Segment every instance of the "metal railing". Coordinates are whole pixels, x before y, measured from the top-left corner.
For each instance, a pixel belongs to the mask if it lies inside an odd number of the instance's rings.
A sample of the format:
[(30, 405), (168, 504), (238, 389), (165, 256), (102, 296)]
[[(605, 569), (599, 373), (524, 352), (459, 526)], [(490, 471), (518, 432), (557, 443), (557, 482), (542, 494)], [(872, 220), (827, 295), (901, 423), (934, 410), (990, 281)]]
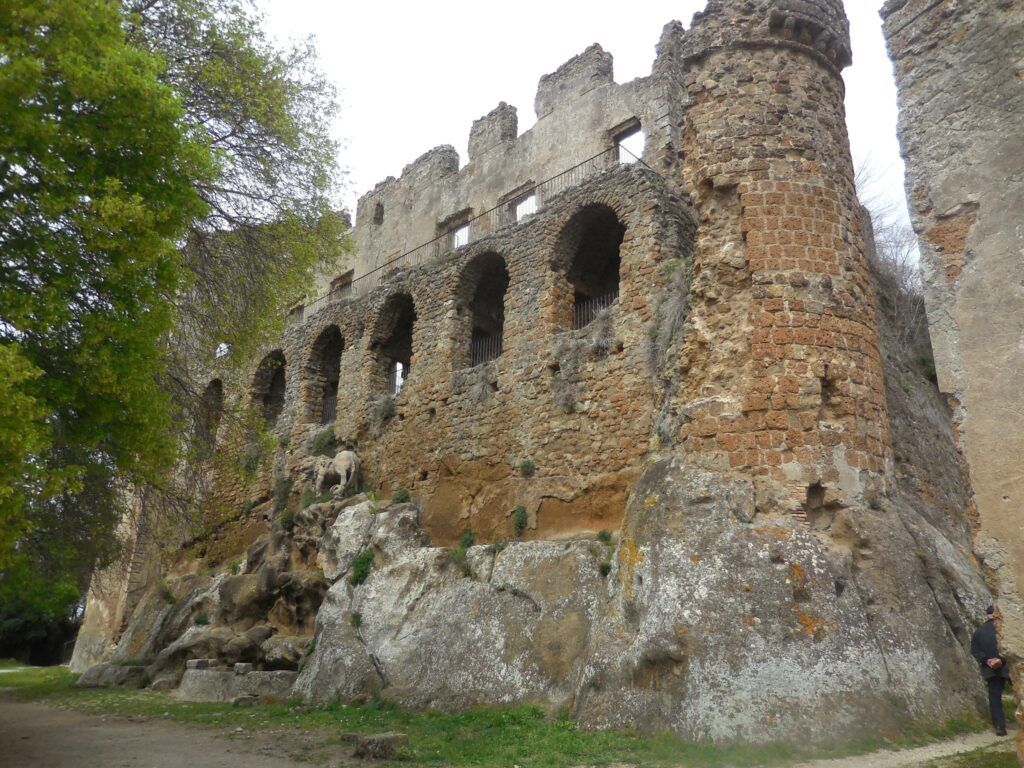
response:
[[(522, 191), (516, 198), (506, 201), (451, 229), (423, 244), (396, 256), (351, 282), (346, 298), (363, 296), (375, 289), (402, 270), (445, 256), (457, 247), (474, 242), (527, 218), (545, 207), (548, 200), (568, 189), (577, 186), (592, 177), (623, 165), (639, 164), (651, 170), (641, 159), (621, 145), (617, 144), (550, 178)], [(342, 299), (331, 292), (305, 304), (306, 309), (318, 309), (322, 304)], [(534, 199), (531, 205), (522, 205), (532, 195)], [(468, 232), (455, 232), (468, 226)]]
[(582, 298), (575, 301), (573, 307), (573, 330), (580, 330), (593, 321), (601, 312), (610, 307), (619, 295), (618, 287), (613, 291), (599, 296)]
[(336, 392), (331, 394), (325, 394), (322, 399), (321, 405), (320, 424), (326, 424), (334, 423), (337, 413), (337, 409), (338, 397)]
[(503, 347), (503, 333), (498, 333), (491, 336), (471, 339), (470, 348), (470, 365), (474, 366), (497, 359), (501, 355)]

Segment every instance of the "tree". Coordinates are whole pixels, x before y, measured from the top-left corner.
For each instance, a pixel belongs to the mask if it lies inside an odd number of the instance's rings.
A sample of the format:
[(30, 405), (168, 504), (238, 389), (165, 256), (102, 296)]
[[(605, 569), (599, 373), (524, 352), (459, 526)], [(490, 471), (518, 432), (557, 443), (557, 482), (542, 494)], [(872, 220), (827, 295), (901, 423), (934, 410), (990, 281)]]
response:
[(174, 299), (185, 287), (187, 274), (178, 245), (189, 223), (205, 216), (207, 206), (195, 186), (215, 176), (211, 150), (182, 129), (183, 110), (171, 88), (160, 82), (161, 61), (127, 42), (121, 8), (107, 0), (23, 0), (0, 9), (0, 423), (0, 526), (0, 603), (7, 603), (13, 590), (32, 595), (30, 583), (81, 584), (97, 559), (109, 554), (125, 484), (159, 481), (176, 455), (168, 396), (155, 384), (165, 365), (161, 342), (172, 326)]
[(280, 51), (268, 41), (261, 20), (248, 0), (123, 0), (130, 19), (129, 36), (139, 46), (158, 55), (167, 63), (162, 78), (180, 97), (190, 138), (210, 148), (219, 163), (214, 177), (197, 181), (196, 190), (207, 205), (206, 215), (192, 220), (183, 249), (184, 262), (196, 279), (178, 301), (182, 332), (176, 338), (176, 353), (190, 361), (209, 361), (219, 343), (227, 343), (238, 361), (245, 360), (256, 346), (279, 327), (287, 309), (307, 291), (314, 265), (337, 257), (345, 246), (345, 224), (331, 197), (338, 188), (337, 147), (327, 131), (336, 112), (335, 92), (316, 69), (316, 51), (309, 41)]

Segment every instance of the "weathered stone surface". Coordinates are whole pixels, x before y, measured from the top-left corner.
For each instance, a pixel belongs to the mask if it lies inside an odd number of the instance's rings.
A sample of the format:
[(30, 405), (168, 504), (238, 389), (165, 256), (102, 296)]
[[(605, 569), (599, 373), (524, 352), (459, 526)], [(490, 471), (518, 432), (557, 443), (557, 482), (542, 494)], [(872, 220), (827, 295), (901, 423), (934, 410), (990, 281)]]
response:
[(231, 702), (240, 697), (248, 697), (263, 702), (287, 700), (296, 677), (296, 672), (280, 671), (253, 671), (241, 675), (231, 671), (205, 669), (203, 670), (186, 670), (174, 695), (178, 698), (189, 701), (208, 701)]
[(353, 559), (365, 546), (369, 538), (370, 531), (374, 523), (374, 504), (369, 501), (364, 501), (356, 505), (340, 511), (333, 524), (327, 529), (317, 557), (317, 562), (328, 581), (333, 582), (348, 571)]
[(135, 665), (128, 666), (115, 663), (103, 663), (91, 667), (81, 674), (75, 684), (77, 687), (90, 688), (123, 687), (135, 688), (142, 687), (147, 675), (146, 667)]
[[(976, 548), (1003, 612), (1000, 634), (1004, 652), (1018, 663), (1010, 665), (1018, 692), (1022, 683), (1019, 659), (1024, 658), (1024, 540), (1020, 526), (1020, 504), (1024, 491), (1019, 459), (1024, 447), (1024, 397), (1020, 383), (1024, 368), (1024, 293), (1019, 286), (1024, 240), (1019, 214), (1024, 207), (1024, 137), (1018, 116), (1024, 111), (1022, 40), (1024, 36), (1024, 4), (1017, 0), (962, 4), (951, 0), (888, 0), (882, 12), (889, 50), (895, 66), (900, 102), (900, 141), (907, 164), (906, 185), (913, 224), (919, 241), (929, 323), (939, 386), (953, 404), (953, 427), (973, 485), (972, 511), (976, 514)], [(1017, 746), (1024, 761), (1023, 740)]]
[(307, 637), (280, 635), (276, 635), (264, 641), (261, 647), (263, 655), (264, 665), (268, 670), (298, 670), (299, 667), (311, 638)]
[(391, 760), (399, 758), (402, 750), (408, 743), (408, 735), (392, 732), (387, 733), (358, 736), (354, 752), (354, 756), (358, 758), (382, 760)]

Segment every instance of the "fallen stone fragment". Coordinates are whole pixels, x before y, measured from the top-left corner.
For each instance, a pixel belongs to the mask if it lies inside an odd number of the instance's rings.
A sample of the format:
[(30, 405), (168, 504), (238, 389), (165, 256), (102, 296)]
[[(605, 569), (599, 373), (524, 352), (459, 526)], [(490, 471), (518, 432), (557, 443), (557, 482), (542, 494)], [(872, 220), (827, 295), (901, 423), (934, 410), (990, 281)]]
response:
[(359, 736), (357, 738), (354, 756), (359, 758), (389, 760), (397, 758), (400, 750), (407, 744), (408, 738), (406, 734), (387, 732), (387, 733)]

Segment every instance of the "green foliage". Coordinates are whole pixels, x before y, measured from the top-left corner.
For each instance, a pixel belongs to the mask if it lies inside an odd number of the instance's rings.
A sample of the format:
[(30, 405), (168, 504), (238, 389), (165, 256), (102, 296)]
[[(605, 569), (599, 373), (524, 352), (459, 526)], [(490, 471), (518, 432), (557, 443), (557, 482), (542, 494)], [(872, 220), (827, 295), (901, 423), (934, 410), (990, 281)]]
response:
[(243, 504), (242, 511), (242, 516), (248, 516), (259, 503), (257, 500), (249, 500)]
[(612, 564), (609, 560), (605, 560), (599, 564), (599, 572), (603, 577), (607, 577), (610, 573), (612, 568)]
[(161, 597), (167, 605), (173, 605), (177, 603), (177, 599), (166, 583), (161, 581), (160, 587)]
[(235, 561), (230, 564), (229, 572), (230, 570), (231, 575), (238, 575), (241, 570), (241, 564), (239, 561)]
[(394, 503), (408, 503), (411, 499), (410, 492), (404, 489), (399, 489), (392, 494), (391, 501)]
[(504, 540), (500, 540), (493, 542), (488, 546), (488, 550), (491, 555), (497, 555), (504, 550), (507, 546), (508, 542)]
[(469, 549), (474, 545), (475, 541), (472, 531), (466, 528), (461, 535), (456, 545), (449, 550), (449, 562), (454, 565), (460, 568), (467, 577), (471, 574), (467, 558)]
[(349, 583), (354, 586), (362, 584), (369, 576), (373, 566), (374, 556), (372, 548), (366, 548), (359, 553), (353, 560), (349, 576)]
[(125, 659), (119, 662), (119, 665), (123, 667), (130, 667), (147, 666), (148, 662), (144, 659), (134, 658), (128, 658), (130, 659)]
[(520, 463), (519, 467), (521, 475), (526, 478), (533, 477), (536, 471), (536, 465), (531, 459), (523, 459)]
[(354, 611), (351, 615), (351, 626), (358, 629), (362, 624), (362, 617), (360, 612)]
[(274, 502), (273, 509), (275, 514), (281, 514), (287, 506), (288, 502), (293, 486), (293, 481), (289, 478), (283, 477), (276, 479), (274, 487)]
[(293, 533), (295, 525), (295, 514), (289, 510), (281, 513), (279, 520), (279, 524), (282, 530), (289, 534)]
[(245, 477), (250, 479), (255, 476), (262, 462), (263, 456), (263, 449), (261, 444), (257, 442), (247, 446), (241, 457), (241, 468)]
[(328, 428), (316, 434), (313, 439), (311, 446), (311, 451), (313, 455), (328, 456), (334, 456), (336, 445), (336, 438), (333, 428)]
[(607, 546), (612, 544), (612, 535), (610, 531), (606, 529), (604, 529), (598, 532), (597, 537), (598, 541), (599, 541)]
[(207, 613), (203, 612), (198, 612), (193, 619), (193, 623), (198, 626), (204, 626), (209, 625), (210, 622)]
[(315, 494), (312, 488), (305, 488), (301, 496), (300, 503), (301, 508), (305, 509), (312, 505), (316, 500)]
[(517, 538), (522, 536), (526, 530), (528, 523), (528, 514), (526, 508), (521, 505), (515, 507), (513, 514), (513, 523), (515, 534)]
[[(207, 210), (194, 185), (212, 178), (212, 154), (181, 131), (181, 107), (172, 90), (159, 83), (160, 59), (127, 44), (119, 6), (103, 0), (27, 0), (5, 7), (0, 36), (0, 290), (0, 592), (19, 591), (18, 604), (37, 617), (63, 615), (96, 564), (110, 561), (116, 553), (115, 526), (123, 509), (123, 489), (133, 483), (163, 481), (177, 456), (169, 400), (156, 384), (165, 364), (161, 345), (173, 321), (172, 300), (189, 283), (176, 246), (189, 222)], [(4, 593), (0, 597), (5, 613), (12, 607)], [(56, 609), (55, 595), (66, 602)]]

